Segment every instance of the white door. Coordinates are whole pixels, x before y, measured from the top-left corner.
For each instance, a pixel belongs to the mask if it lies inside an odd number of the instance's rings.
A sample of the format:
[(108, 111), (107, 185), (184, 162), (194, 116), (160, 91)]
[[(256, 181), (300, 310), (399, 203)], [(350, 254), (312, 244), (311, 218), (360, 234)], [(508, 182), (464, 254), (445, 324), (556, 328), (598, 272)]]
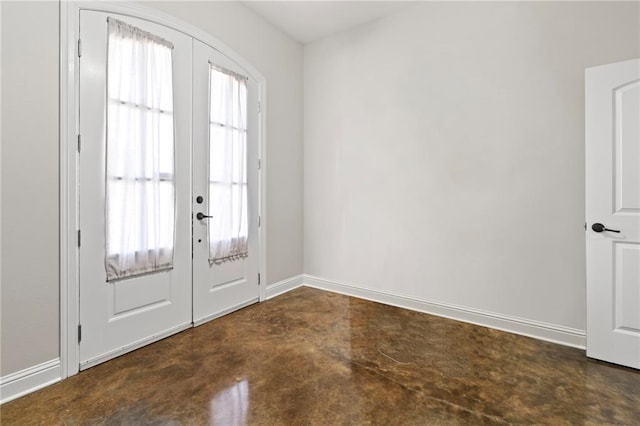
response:
[[(196, 325), (259, 301), (259, 271), (258, 234), (259, 218), (258, 87), (257, 82), (244, 70), (231, 60), (205, 44), (194, 39), (194, 97), (193, 194), (193, 318)], [(242, 255), (216, 254), (209, 241), (223, 227), (222, 233), (226, 235), (226, 227), (232, 227), (231, 236), (236, 241), (238, 218), (227, 216), (239, 213), (238, 209), (246, 211), (246, 230), (241, 232), (248, 239)], [(219, 169), (228, 167), (231, 152), (245, 156), (245, 173), (226, 175)], [(212, 80), (212, 72), (224, 79), (228, 77), (222, 85), (233, 85), (232, 93), (221, 93), (219, 84)], [(238, 108), (238, 102), (245, 104), (246, 115), (235, 111), (219, 112), (220, 108)], [(225, 191), (233, 194), (233, 211), (229, 214), (228, 197), (223, 196)], [(224, 211), (224, 215), (218, 214), (216, 206)], [(232, 99), (221, 99), (225, 96), (237, 96)], [(232, 118), (228, 123), (221, 115)], [(246, 194), (243, 200), (243, 190)]]
[(640, 369), (640, 59), (591, 68), (586, 70), (586, 209), (587, 311), (587, 355), (593, 358)]
[[(80, 11), (80, 33), (82, 45), (79, 82), (80, 126), (81, 143), (79, 157), (79, 220), (81, 233), (80, 260), (80, 318), (81, 330), (80, 353), (80, 369), (86, 368), (191, 326), (192, 319), (191, 262), (191, 178), (190, 170), (191, 154), (191, 81), (192, 39), (179, 32), (143, 20), (92, 11)], [(175, 242), (172, 268), (108, 281), (106, 273), (106, 165), (107, 102), (118, 102), (144, 115), (151, 107), (120, 99), (106, 99), (108, 18), (116, 19), (150, 34), (152, 38), (173, 44), (172, 56), (173, 70), (173, 95), (173, 117), (175, 140), (175, 161), (172, 176), (157, 178), (156, 183), (163, 188), (174, 185), (169, 191), (175, 191)], [(132, 179), (144, 187), (147, 177), (129, 177), (112, 178), (121, 181)], [(115, 253), (124, 256), (131, 254), (145, 256), (143, 249), (133, 252)], [(137, 238), (132, 231), (126, 238)], [(172, 112), (159, 110), (164, 115)]]

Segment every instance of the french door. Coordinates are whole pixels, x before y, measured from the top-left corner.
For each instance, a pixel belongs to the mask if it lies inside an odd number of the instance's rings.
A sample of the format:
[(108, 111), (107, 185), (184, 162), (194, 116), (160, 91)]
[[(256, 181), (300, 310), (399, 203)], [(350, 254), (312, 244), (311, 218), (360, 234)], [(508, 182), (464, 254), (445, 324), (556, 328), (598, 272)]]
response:
[[(209, 248), (209, 229), (216, 218), (196, 219), (196, 213), (215, 211), (209, 207), (210, 180), (210, 99), (220, 94), (210, 92), (209, 81), (210, 63), (240, 75), (247, 75), (236, 64), (207, 46), (183, 33), (150, 21), (111, 13), (82, 10), (79, 19), (82, 51), (79, 63), (79, 122), (78, 187), (80, 320), (79, 369), (84, 369), (207, 320), (259, 300), (257, 231), (258, 205), (257, 85), (252, 79), (247, 80), (247, 133), (246, 176), (248, 225), (246, 253), (220, 261), (212, 258)], [(107, 91), (109, 47), (108, 19), (114, 19), (171, 47), (171, 76), (173, 99), (172, 111), (160, 111), (173, 114), (173, 199), (164, 205), (173, 210), (173, 261), (169, 267), (143, 273), (109, 277), (110, 244), (108, 210), (110, 174), (107, 159), (108, 152), (109, 102), (114, 102)], [(137, 108), (144, 115), (153, 107), (120, 101), (125, 108)], [(171, 233), (165, 220), (156, 228)], [(121, 237), (130, 243), (137, 231)], [(149, 178), (136, 178), (142, 186)], [(144, 249), (131, 256), (137, 260)], [(108, 157), (114, 163), (126, 160)], [(141, 209), (151, 209), (148, 204)]]
[[(193, 58), (194, 92), (193, 116), (194, 120), (193, 181), (194, 192), (193, 203), (194, 220), (193, 225), (193, 316), (195, 325), (256, 302), (259, 298), (258, 283), (259, 260), (258, 255), (258, 228), (259, 224), (258, 193), (258, 91), (257, 82), (248, 76), (244, 70), (219, 52), (198, 40), (194, 40)], [(247, 249), (243, 255), (216, 260), (210, 247), (210, 239), (218, 221), (224, 221), (225, 217), (217, 217), (215, 205), (218, 170), (220, 163), (215, 157), (220, 153), (238, 149), (246, 151), (245, 172), (246, 186), (241, 182), (234, 182), (221, 189), (233, 192), (242, 200), (239, 204), (245, 205), (242, 191), (246, 191), (246, 204)], [(240, 121), (246, 121), (246, 132), (217, 121), (215, 110), (219, 103), (214, 97), (221, 95), (212, 86), (212, 73), (218, 73), (231, 83), (244, 81), (246, 89), (246, 104), (241, 110), (247, 115)], [(239, 138), (232, 135), (225, 142), (216, 138), (224, 139), (224, 133), (236, 132)], [(245, 144), (245, 149), (234, 145)]]

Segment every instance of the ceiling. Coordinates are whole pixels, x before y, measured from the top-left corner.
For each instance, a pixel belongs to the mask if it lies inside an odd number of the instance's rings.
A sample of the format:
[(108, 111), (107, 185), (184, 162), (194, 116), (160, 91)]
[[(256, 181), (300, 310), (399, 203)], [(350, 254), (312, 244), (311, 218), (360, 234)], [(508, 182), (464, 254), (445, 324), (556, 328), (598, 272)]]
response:
[(409, 1), (394, 1), (242, 1), (242, 3), (257, 13), (297, 41), (306, 44), (328, 36), (371, 21), (394, 12), (410, 4)]

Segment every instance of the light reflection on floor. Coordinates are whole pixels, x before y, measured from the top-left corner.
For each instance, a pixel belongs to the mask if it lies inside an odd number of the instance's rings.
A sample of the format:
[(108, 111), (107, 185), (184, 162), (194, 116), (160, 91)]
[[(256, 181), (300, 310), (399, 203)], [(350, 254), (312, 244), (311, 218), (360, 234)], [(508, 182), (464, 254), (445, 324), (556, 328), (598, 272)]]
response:
[(249, 381), (245, 379), (225, 389), (221, 392), (217, 394), (211, 402), (211, 425), (216, 426), (226, 426), (230, 425), (239, 426), (247, 424), (247, 415), (249, 407)]

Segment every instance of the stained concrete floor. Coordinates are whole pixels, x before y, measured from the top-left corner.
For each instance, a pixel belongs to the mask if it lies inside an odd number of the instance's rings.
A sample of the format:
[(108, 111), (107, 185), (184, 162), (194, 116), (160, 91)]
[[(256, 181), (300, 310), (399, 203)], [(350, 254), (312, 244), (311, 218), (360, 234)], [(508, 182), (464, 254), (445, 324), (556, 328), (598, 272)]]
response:
[(135, 424), (200, 425), (308, 425), (547, 424), (640, 424), (640, 372), (586, 359), (584, 351), (485, 328), (304, 287), (166, 339), (90, 369), (59, 383), (1, 406), (0, 415), (1, 425), (60, 424), (123, 425)]

